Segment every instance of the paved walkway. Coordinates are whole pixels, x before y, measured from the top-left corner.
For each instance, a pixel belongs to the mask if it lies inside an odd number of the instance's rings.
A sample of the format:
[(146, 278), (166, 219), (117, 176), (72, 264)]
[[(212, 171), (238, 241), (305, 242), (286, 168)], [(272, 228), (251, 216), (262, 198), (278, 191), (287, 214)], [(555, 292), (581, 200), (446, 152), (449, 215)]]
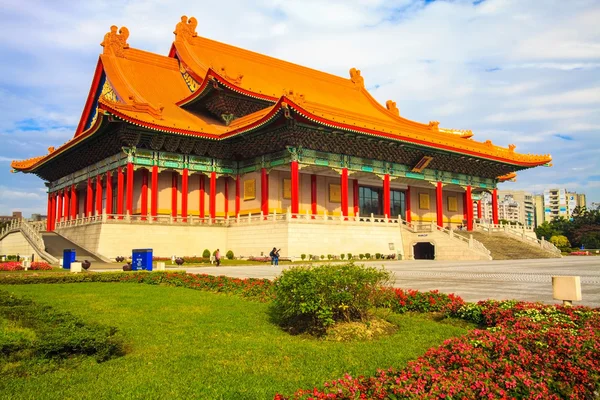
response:
[[(393, 272), (395, 277), (394, 286), (422, 290), (431, 290), (436, 289), (446, 293), (456, 293), (469, 302), (487, 299), (513, 299), (529, 301), (539, 301), (549, 303), (561, 303), (552, 299), (551, 277), (558, 275), (575, 275), (581, 277), (582, 295), (584, 301), (575, 303), (600, 308), (600, 257), (573, 257), (554, 259), (446, 262), (442, 261), (411, 261), (371, 262), (370, 265), (381, 265)], [(273, 267), (269, 265), (246, 266), (208, 267), (187, 268), (186, 272), (246, 278), (275, 278), (285, 266)]]

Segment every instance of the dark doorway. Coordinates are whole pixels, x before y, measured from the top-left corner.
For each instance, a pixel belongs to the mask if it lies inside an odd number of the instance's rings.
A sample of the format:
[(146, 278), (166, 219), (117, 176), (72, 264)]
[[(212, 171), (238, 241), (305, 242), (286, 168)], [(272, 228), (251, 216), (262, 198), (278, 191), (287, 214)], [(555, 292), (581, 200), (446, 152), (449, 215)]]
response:
[(434, 245), (428, 242), (420, 242), (413, 245), (414, 251), (414, 260), (433, 260), (435, 256), (435, 249)]

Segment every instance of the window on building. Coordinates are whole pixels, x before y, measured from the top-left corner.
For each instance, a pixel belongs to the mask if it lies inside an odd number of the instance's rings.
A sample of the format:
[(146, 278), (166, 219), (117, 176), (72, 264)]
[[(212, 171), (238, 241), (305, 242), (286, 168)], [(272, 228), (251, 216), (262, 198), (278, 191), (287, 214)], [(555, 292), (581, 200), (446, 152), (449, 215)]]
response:
[(372, 214), (377, 215), (381, 215), (382, 205), (382, 196), (380, 196), (381, 188), (363, 187), (359, 187), (359, 203), (360, 211), (361, 215), (368, 215)]
[[(359, 206), (361, 215), (367, 216), (371, 214), (379, 216), (383, 216), (383, 188), (367, 187), (361, 186), (359, 189)], [(395, 218), (400, 216), (404, 219), (406, 209), (405, 192), (398, 190), (390, 190), (390, 199), (391, 217)]]

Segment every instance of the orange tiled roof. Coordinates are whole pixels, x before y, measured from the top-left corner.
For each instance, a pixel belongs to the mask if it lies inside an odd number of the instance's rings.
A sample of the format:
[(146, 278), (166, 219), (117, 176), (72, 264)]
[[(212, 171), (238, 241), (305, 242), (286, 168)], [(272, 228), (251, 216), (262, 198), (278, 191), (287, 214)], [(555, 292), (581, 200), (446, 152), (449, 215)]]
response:
[[(550, 155), (527, 155), (514, 152), (514, 145), (504, 148), (493, 145), (490, 141), (480, 142), (471, 139), (472, 132), (439, 128), (439, 123), (434, 121), (424, 124), (401, 117), (394, 101), (389, 100), (384, 108), (365, 89), (363, 78), (358, 70), (351, 68), (349, 78), (343, 78), (197, 36), (195, 19), (182, 18), (175, 31), (174, 49), (178, 59), (131, 48), (127, 42), (129, 31), (123, 27), (118, 31), (114, 25), (101, 43), (105, 50), (100, 57), (101, 67), (106, 75), (105, 87), (98, 101), (99, 110), (133, 123), (168, 132), (202, 136), (214, 139), (224, 138), (250, 127), (261, 125), (287, 104), (297, 113), (322, 125), (409, 142), (423, 146), (488, 158), (524, 166), (534, 166), (551, 162)], [(190, 89), (183, 76), (180, 67), (191, 73), (199, 87), (194, 93), (200, 93), (207, 84), (209, 75), (235, 90), (274, 102), (273, 106), (235, 120), (228, 126), (209, 116), (199, 116), (182, 109), (178, 104), (190, 97)], [(27, 169), (48, 159), (49, 155), (11, 164), (16, 169)], [(73, 140), (58, 148), (74, 145)], [(76, 136), (80, 134), (81, 123)]]

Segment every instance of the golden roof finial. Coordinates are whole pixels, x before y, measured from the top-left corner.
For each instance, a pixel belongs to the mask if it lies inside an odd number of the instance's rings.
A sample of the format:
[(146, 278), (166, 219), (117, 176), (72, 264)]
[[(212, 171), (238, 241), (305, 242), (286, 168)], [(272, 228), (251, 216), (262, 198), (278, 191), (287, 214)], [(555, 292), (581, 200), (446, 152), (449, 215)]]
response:
[(351, 68), (349, 72), (351, 81), (358, 87), (360, 88), (364, 88), (364, 79), (361, 75), (361, 71), (356, 69), (357, 68)]
[(124, 54), (124, 50), (129, 48), (129, 44), (127, 42), (129, 35), (129, 30), (124, 26), (119, 29), (117, 34), (117, 25), (112, 25), (109, 32), (105, 34), (103, 42), (101, 44), (104, 48), (103, 54), (114, 55), (121, 58)]
[(185, 15), (181, 17), (181, 21), (177, 24), (174, 33), (176, 37), (175, 41), (189, 40), (190, 39), (197, 36), (196, 29), (198, 23), (195, 17), (191, 17), (189, 19)]
[(386, 103), (386, 109), (395, 115), (399, 116), (399, 110), (396, 105), (396, 102), (395, 102), (391, 100), (387, 100)]
[(428, 125), (429, 125), (429, 129), (432, 130), (439, 131), (439, 121), (430, 121)]

